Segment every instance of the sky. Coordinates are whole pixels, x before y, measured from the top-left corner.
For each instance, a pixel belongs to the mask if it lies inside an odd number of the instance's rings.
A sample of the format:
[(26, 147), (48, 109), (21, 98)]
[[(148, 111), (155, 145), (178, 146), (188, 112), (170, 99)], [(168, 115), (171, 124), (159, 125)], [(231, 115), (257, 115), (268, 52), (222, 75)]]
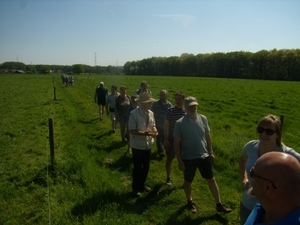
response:
[(261, 50), (284, 49), (293, 49), (300, 48), (300, 0), (0, 0), (0, 63), (12, 61), (28, 64), (66, 65), (81, 64), (93, 66), (122, 66), (128, 61), (135, 61), (153, 57), (164, 57), (179, 56), (184, 53), (194, 54), (195, 55), (208, 53), (242, 51), (256, 52)]

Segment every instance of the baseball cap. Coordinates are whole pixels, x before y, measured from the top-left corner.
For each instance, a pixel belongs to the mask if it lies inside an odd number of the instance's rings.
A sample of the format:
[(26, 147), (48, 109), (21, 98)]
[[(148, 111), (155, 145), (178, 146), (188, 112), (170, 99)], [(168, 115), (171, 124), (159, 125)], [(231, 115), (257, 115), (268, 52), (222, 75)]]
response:
[(198, 105), (197, 100), (195, 97), (190, 96), (186, 98), (185, 97), (184, 104), (185, 102), (185, 107), (194, 106), (194, 105)]

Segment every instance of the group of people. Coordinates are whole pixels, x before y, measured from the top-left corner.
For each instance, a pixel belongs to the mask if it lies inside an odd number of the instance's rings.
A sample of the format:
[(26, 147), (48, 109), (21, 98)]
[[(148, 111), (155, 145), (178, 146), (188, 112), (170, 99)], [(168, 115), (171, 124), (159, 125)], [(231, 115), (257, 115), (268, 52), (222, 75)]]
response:
[[(120, 87), (120, 95), (113, 86), (110, 94), (106, 92), (107, 98), (106, 106), (110, 104), (109, 113), (113, 112), (120, 123), (122, 141), (126, 139), (127, 133), (132, 153), (133, 162), (132, 181), (132, 193), (133, 197), (139, 197), (143, 191), (152, 191), (145, 183), (148, 175), (150, 164), (151, 149), (155, 139), (159, 157), (166, 157), (166, 185), (172, 185), (171, 175), (172, 161), (176, 156), (179, 168), (183, 173), (183, 186), (187, 202), (187, 208), (193, 213), (198, 212), (192, 198), (192, 185), (197, 169), (206, 181), (216, 204), (216, 211), (226, 213), (233, 211), (221, 202), (218, 186), (212, 168), (215, 158), (212, 147), (212, 140), (210, 134), (210, 128), (206, 116), (197, 112), (198, 103), (196, 98), (191, 96), (185, 97), (184, 93), (179, 92), (174, 95), (175, 105), (168, 101), (168, 94), (167, 90), (161, 90), (159, 99), (155, 100), (148, 88), (147, 82), (142, 82), (140, 87), (131, 98), (127, 95), (125, 86)], [(239, 161), (239, 170), (244, 191), (240, 207), (240, 223), (248, 225), (257, 224), (300, 224), (300, 154), (282, 143), (282, 123), (276, 115), (267, 115), (260, 120), (256, 129), (258, 136), (258, 140), (249, 141), (243, 148)], [(111, 94), (115, 97), (114, 101), (108, 99)], [(115, 123), (113, 123), (112, 115), (112, 128), (115, 133)], [(110, 109), (114, 105), (114, 110)], [(119, 96), (120, 100), (116, 100)]]
[(69, 85), (73, 86), (74, 84), (75, 78), (73, 76), (69, 76), (65, 74), (62, 74), (61, 77), (62, 82), (65, 86), (69, 86)]

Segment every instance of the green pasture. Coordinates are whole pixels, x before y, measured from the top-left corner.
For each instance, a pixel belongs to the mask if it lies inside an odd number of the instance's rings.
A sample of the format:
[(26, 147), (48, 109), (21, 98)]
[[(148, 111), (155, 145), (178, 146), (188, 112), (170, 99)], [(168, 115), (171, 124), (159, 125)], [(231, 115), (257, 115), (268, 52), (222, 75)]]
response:
[[(243, 146), (250, 140), (258, 138), (255, 131), (257, 123), (262, 116), (272, 113), (284, 117), (283, 142), (298, 151), (300, 147), (299, 137), (300, 83), (271, 81), (223, 79), (211, 79), (187, 77), (148, 76), (82, 75), (75, 76), (75, 86), (65, 87), (60, 80), (60, 75), (0, 75), (0, 224), (88, 224), (119, 225), (194, 224), (239, 224), (238, 213), (242, 190), (238, 170), (238, 158)], [(198, 174), (193, 184), (193, 198), (198, 210), (197, 214), (192, 214), (185, 209), (186, 200), (181, 186), (183, 181), (182, 174), (177, 167), (177, 160), (174, 161), (172, 174), (173, 186), (169, 187), (163, 184), (165, 180), (165, 160), (160, 160), (156, 155), (155, 144), (152, 150), (152, 159), (147, 183), (154, 191), (142, 195), (139, 199), (130, 199), (132, 166), (131, 155), (126, 154), (127, 146), (121, 143), (120, 134), (112, 135), (109, 117), (105, 116), (103, 122), (98, 119), (98, 107), (94, 102), (94, 91), (101, 80), (108, 88), (113, 84), (119, 86), (124, 85), (128, 87), (128, 94), (133, 94), (143, 79), (148, 82), (154, 98), (158, 98), (160, 90), (165, 89), (169, 92), (169, 100), (173, 103), (173, 94), (181, 90), (188, 96), (195, 96), (199, 101), (198, 112), (207, 116), (210, 126), (216, 160), (214, 170), (223, 203), (232, 208), (233, 212), (226, 215), (216, 213), (214, 201), (204, 180)], [(50, 168), (50, 155), (48, 121), (51, 117), (54, 122), (55, 154), (55, 171)], [(56, 89), (56, 100), (54, 100), (54, 85)]]

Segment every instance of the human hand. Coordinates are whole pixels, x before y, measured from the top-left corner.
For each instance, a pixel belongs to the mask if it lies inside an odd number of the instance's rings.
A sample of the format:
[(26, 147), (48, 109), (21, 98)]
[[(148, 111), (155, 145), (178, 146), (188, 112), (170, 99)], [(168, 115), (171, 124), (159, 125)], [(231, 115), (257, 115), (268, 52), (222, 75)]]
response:
[(158, 134), (158, 132), (156, 131), (151, 131), (153, 132), (148, 132), (150, 133), (152, 137), (156, 137)]
[(244, 179), (242, 182), (242, 185), (244, 190), (248, 190), (249, 188), (249, 180), (248, 179)]
[(179, 161), (178, 162), (178, 168), (182, 171), (184, 171), (185, 167), (183, 161), (181, 160)]
[(215, 161), (215, 157), (213, 153), (211, 154), (210, 154), (212, 165)]

